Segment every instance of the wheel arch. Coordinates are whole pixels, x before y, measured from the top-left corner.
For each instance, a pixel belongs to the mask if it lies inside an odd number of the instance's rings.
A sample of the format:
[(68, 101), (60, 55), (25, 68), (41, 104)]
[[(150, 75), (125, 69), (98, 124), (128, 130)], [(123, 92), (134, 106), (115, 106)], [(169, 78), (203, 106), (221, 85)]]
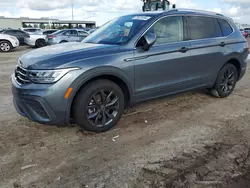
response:
[(6, 39), (1, 39), (0, 42), (8, 42), (11, 46), (12, 49), (13, 47), (12, 42)]
[(72, 112), (72, 107), (75, 99), (80, 90), (86, 86), (89, 83), (96, 80), (101, 79), (106, 79), (111, 81), (117, 84), (122, 90), (124, 94), (125, 100), (125, 108), (129, 107), (130, 103), (131, 105), (132, 97), (132, 87), (130, 83), (129, 85), (128, 79), (127, 79), (124, 77), (113, 72), (100, 72), (97, 74), (93, 74), (89, 77), (86, 79), (82, 79), (77, 85), (74, 91), (72, 92), (71, 97), (69, 101), (68, 113), (68, 117), (71, 118)]
[(236, 67), (238, 75), (237, 74), (238, 78), (239, 79), (241, 71), (241, 67), (242, 69), (240, 61), (236, 58), (231, 58), (227, 60), (227, 61), (223, 66), (223, 67), (227, 64), (232, 64)]

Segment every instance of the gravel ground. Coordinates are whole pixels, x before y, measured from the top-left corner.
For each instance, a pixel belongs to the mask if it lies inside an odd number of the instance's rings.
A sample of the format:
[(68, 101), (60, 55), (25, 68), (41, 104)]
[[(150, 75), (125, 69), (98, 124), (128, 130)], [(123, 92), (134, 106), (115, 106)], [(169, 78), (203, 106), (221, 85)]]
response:
[(234, 93), (226, 99), (220, 99), (214, 98), (202, 91), (190, 92), (146, 102), (138, 105), (129, 110), (122, 118), (118, 125), (113, 129), (105, 133), (97, 134), (81, 131), (77, 126), (57, 127), (37, 124), (19, 116), (14, 109), (12, 101), (10, 76), (15, 68), (17, 58), (22, 54), (32, 49), (25, 47), (20, 47), (10, 53), (0, 53), (0, 60), (0, 89), (0, 115), (0, 188), (29, 187), (74, 188), (95, 187), (99, 188), (158, 187), (219, 187), (240, 188), (249, 187), (250, 143), (249, 139), (250, 135), (250, 73), (249, 68), (244, 78), (238, 83)]

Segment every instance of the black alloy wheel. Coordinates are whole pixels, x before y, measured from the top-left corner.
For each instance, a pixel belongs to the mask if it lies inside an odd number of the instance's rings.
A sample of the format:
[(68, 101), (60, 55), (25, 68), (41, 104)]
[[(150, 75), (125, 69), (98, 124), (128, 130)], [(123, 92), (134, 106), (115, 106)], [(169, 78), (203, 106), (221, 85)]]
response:
[(46, 46), (46, 44), (45, 40), (41, 39), (38, 39), (36, 42), (36, 47), (38, 48)]
[(115, 91), (109, 90), (101, 90), (93, 95), (90, 100), (87, 107), (86, 108), (86, 115), (89, 121), (93, 126), (102, 127), (107, 125), (113, 121), (118, 114), (119, 108), (119, 99), (114, 92)]
[(96, 132), (103, 132), (108, 130), (115, 126), (119, 120), (122, 115), (124, 108), (124, 94), (121, 88), (115, 83), (109, 80), (103, 79), (99, 79), (89, 83), (81, 89), (77, 94), (72, 105), (72, 112), (73, 118), (78, 125), (85, 130)]
[(237, 68), (232, 64), (228, 63), (230, 64), (226, 64), (221, 70), (218, 75), (215, 86), (214, 87), (212, 90), (211, 94), (217, 97), (226, 97), (230, 95), (233, 91), (237, 82), (238, 76)]

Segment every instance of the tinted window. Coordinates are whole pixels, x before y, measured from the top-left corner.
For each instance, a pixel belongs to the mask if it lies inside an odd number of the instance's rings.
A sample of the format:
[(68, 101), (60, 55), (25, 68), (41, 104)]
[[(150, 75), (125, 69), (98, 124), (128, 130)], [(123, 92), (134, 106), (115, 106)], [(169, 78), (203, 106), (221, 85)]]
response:
[(15, 32), (12, 30), (8, 30), (4, 31), (4, 34), (15, 35)]
[(230, 35), (233, 31), (233, 30), (229, 23), (225, 20), (220, 19), (218, 20), (220, 25), (223, 32), (223, 35), (226, 36)]
[(189, 36), (190, 40), (204, 39), (209, 38), (220, 37), (221, 35), (221, 30), (219, 30), (217, 23), (216, 24), (215, 19), (206, 17), (195, 16), (191, 16), (186, 20), (188, 20), (187, 22), (189, 30)]
[(14, 32), (18, 35), (22, 36), (26, 35), (26, 33), (18, 30), (17, 30)]
[(85, 37), (89, 35), (87, 32), (83, 31), (78, 31), (78, 35), (81, 36), (85, 36)]
[(64, 35), (71, 36), (77, 36), (77, 31), (75, 30), (67, 30), (69, 31), (65, 31), (64, 34)]
[(182, 17), (178, 16), (174, 17), (167, 17), (162, 19), (158, 21), (150, 28), (148, 32), (151, 32), (155, 34), (156, 36), (156, 40), (155, 44), (159, 44), (170, 43), (176, 42), (183, 41), (183, 21)]
[(34, 29), (36, 28), (32, 29), (24, 29), (24, 31), (29, 32), (33, 32), (40, 31), (40, 29)]
[(45, 31), (44, 30), (43, 35), (46, 35), (51, 34), (56, 32), (56, 30), (48, 30), (50, 31)]

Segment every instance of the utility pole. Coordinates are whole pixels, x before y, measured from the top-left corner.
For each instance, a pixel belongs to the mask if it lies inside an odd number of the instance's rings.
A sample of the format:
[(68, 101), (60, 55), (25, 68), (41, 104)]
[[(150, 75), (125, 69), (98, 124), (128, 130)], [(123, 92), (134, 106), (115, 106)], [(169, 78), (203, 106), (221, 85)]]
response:
[(72, 10), (72, 22), (74, 19), (74, 12), (73, 7), (73, 3), (71, 4)]

